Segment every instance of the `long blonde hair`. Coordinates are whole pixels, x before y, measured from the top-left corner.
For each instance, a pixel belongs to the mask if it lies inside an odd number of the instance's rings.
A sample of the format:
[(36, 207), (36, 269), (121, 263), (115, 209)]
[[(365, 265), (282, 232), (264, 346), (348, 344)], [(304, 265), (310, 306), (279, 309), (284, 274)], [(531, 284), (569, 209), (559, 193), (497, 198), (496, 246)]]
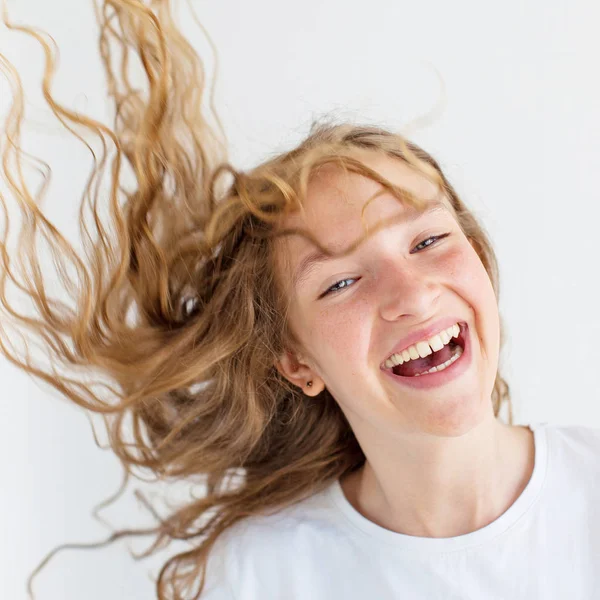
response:
[[(274, 272), (273, 244), (281, 217), (301, 207), (313, 171), (329, 163), (373, 179), (404, 202), (419, 205), (420, 199), (386, 181), (356, 158), (356, 148), (385, 153), (406, 162), (438, 185), (452, 203), (459, 225), (474, 246), (499, 297), (497, 257), (483, 229), (458, 196), (432, 156), (400, 135), (374, 127), (315, 122), (307, 138), (294, 149), (243, 173), (227, 163), (224, 141), (203, 113), (204, 65), (174, 24), (167, 1), (105, 0), (99, 8), (100, 50), (115, 111), (113, 128), (60, 105), (51, 94), (56, 52), (48, 37), (36, 30), (12, 25), (4, 14), (5, 24), (37, 39), (46, 53), (43, 93), (56, 117), (85, 143), (84, 132), (100, 138), (105, 152), (96, 160), (80, 202), (79, 224), (86, 255), (79, 254), (39, 208), (42, 192), (32, 194), (23, 177), (24, 154), (20, 149), (23, 91), (16, 69), (0, 54), (0, 67), (16, 92), (2, 135), (2, 169), (11, 199), (24, 214), (16, 255), (9, 256), (7, 226), (0, 239), (2, 266), (0, 285), (0, 350), (9, 361), (57, 389), (63, 396), (104, 419), (111, 447), (129, 476), (135, 467), (165, 480), (202, 480), (207, 494), (176, 510), (153, 529), (118, 531), (109, 540), (126, 535), (155, 535), (149, 554), (174, 539), (190, 541), (191, 549), (171, 557), (162, 568), (157, 581), (157, 598), (199, 598), (203, 584), (207, 557), (218, 536), (241, 520), (295, 503), (364, 463), (365, 457), (343, 413), (327, 390), (311, 398), (285, 380), (273, 365), (283, 350), (297, 344), (286, 319), (289, 299)], [(36, 253), (36, 241), (43, 237), (72, 305), (51, 296)], [(11, 346), (11, 330), (42, 346), (53, 367), (44, 367)], [(492, 396), (495, 416), (506, 402), (512, 424), (508, 386), (498, 370)], [(146, 78), (147, 90), (134, 89), (127, 77), (127, 63), (139, 56)], [(31, 300), (34, 314), (25, 314), (8, 299), (11, 289)], [(109, 208), (110, 224), (103, 223), (97, 208), (103, 203)], [(124, 189), (126, 168), (135, 176), (135, 189)], [(119, 66), (112, 65), (111, 44), (122, 52)], [(76, 379), (82, 368), (102, 384)], [(108, 170), (108, 193), (97, 184)], [(8, 197), (0, 198), (8, 226)], [(115, 149), (110, 163), (108, 147)]]

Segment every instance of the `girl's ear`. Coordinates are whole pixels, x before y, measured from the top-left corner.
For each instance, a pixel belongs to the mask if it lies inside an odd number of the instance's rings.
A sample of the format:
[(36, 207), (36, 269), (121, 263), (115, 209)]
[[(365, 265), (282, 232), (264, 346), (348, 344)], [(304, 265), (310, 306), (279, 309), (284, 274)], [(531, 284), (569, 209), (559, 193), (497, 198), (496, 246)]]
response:
[[(325, 386), (323, 381), (309, 366), (293, 353), (286, 350), (274, 364), (280, 374), (293, 384), (302, 389), (305, 394), (311, 396), (316, 396), (323, 390)], [(307, 384), (311, 382), (310, 386)]]

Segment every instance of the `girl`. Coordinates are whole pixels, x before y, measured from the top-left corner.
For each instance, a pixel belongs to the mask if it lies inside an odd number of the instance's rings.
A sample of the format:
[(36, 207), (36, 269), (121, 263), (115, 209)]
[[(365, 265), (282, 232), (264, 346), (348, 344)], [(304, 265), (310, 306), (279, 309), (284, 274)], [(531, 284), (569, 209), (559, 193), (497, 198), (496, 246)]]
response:
[[(24, 27), (48, 51), (44, 89), (49, 105), (65, 126), (97, 135), (115, 150), (109, 167), (106, 152), (99, 157), (82, 199), (81, 230), (87, 252), (79, 254), (50, 222), (19, 172), (25, 157), (19, 152), (20, 88), (16, 73), (5, 60), (2, 67), (17, 92), (4, 133), (3, 165), (11, 196), (25, 216), (17, 253), (7, 253), (7, 234), (2, 238), (2, 350), (7, 359), (50, 384), (75, 403), (105, 418), (111, 445), (129, 474), (137, 470), (164, 478), (205, 482), (205, 494), (174, 511), (152, 530), (118, 532), (113, 536), (156, 533), (155, 549), (170, 539), (187, 540), (189, 547), (166, 562), (157, 579), (157, 598), (255, 599), (472, 598), (595, 598), (600, 588), (600, 520), (593, 509), (600, 501), (600, 433), (592, 428), (513, 424), (508, 387), (498, 368), (503, 338), (498, 306), (498, 268), (490, 241), (431, 155), (398, 134), (371, 127), (319, 124), (299, 146), (244, 173), (228, 164), (219, 138), (199, 109), (203, 88), (202, 63), (172, 23), (167, 1), (105, 0), (99, 12), (102, 56), (117, 115), (112, 128), (67, 109), (52, 97), (53, 49), (41, 33)], [(43, 236), (71, 303), (52, 297), (32, 244)], [(10, 344), (15, 330), (44, 346), (54, 368), (42, 367)], [(135, 48), (147, 78), (147, 93), (133, 86), (125, 75)], [(35, 315), (25, 314), (7, 298), (10, 289), (31, 299)], [(110, 222), (104, 224), (97, 209), (101, 202), (109, 208)], [(111, 43), (122, 52), (120, 66), (111, 62)], [(125, 168), (135, 175), (135, 186), (125, 187)], [(101, 193), (98, 183), (107, 171), (109, 186)], [(81, 366), (96, 377), (78, 381)], [(498, 418), (502, 407), (508, 408), (508, 423)]]

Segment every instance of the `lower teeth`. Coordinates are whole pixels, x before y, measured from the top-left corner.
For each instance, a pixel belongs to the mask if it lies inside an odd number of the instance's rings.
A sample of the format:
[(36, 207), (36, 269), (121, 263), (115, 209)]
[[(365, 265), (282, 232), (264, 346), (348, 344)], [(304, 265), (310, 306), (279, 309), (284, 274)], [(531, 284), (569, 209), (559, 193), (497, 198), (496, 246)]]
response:
[(463, 351), (462, 347), (458, 346), (456, 352), (449, 360), (422, 373), (415, 374), (414, 377), (417, 377), (421, 375), (442, 371), (456, 361), (462, 355)]

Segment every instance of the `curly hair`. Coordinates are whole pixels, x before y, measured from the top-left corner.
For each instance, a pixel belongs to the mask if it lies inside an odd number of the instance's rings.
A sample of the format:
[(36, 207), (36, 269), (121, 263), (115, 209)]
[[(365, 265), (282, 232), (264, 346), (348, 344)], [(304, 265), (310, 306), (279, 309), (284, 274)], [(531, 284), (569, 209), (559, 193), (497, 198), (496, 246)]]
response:
[[(405, 162), (436, 184), (451, 202), (459, 225), (477, 252), (499, 297), (497, 260), (487, 234), (457, 194), (432, 156), (400, 134), (370, 126), (316, 121), (306, 139), (295, 148), (243, 173), (227, 162), (225, 137), (209, 124), (204, 95), (206, 90), (204, 64), (176, 27), (167, 0), (104, 0), (96, 11), (100, 26), (99, 46), (115, 114), (112, 128), (61, 105), (51, 94), (57, 50), (51, 37), (28, 26), (16, 26), (4, 15), (5, 26), (37, 39), (46, 54), (43, 94), (56, 119), (90, 149), (95, 162), (80, 199), (79, 228), (86, 253), (76, 251), (40, 208), (45, 185), (34, 193), (26, 183), (23, 167), (34, 160), (22, 150), (23, 89), (16, 69), (0, 54), (0, 68), (15, 92), (1, 138), (2, 169), (9, 194), (0, 196), (6, 227), (0, 239), (0, 351), (10, 362), (55, 388), (63, 396), (104, 420), (110, 445), (129, 477), (136, 468), (164, 480), (202, 481), (207, 493), (175, 510), (152, 529), (117, 531), (110, 540), (126, 535), (152, 535), (156, 538), (146, 556), (173, 539), (189, 542), (191, 548), (172, 557), (163, 566), (157, 580), (157, 598), (201, 597), (208, 555), (220, 534), (241, 520), (297, 502), (365, 463), (364, 455), (342, 411), (327, 389), (315, 397), (306, 396), (273, 367), (283, 350), (298, 345), (287, 319), (290, 298), (276, 273), (273, 250), (276, 237), (297, 233), (327, 252), (310, 234), (278, 228), (284, 216), (301, 209), (314, 172), (328, 163), (372, 179), (403, 202), (419, 207), (422, 200), (384, 179), (358, 159), (357, 150), (384, 153)], [(52, 283), (61, 282), (70, 304), (50, 294), (48, 273), (41, 268), (36, 246), (44, 241), (56, 270)], [(8, 195), (23, 215), (16, 251), (9, 253)], [(52, 366), (34, 361), (28, 351), (16, 351), (11, 341), (16, 333), (40, 345)], [(506, 402), (512, 424), (509, 389), (498, 370), (491, 399), (495, 416)], [(140, 90), (129, 82), (128, 67), (137, 58), (142, 66), (146, 87)], [(12, 291), (30, 302), (34, 312), (26, 313), (9, 296)], [(101, 141), (102, 153), (97, 156), (85, 136)], [(103, 222), (98, 210), (104, 202), (111, 222)], [(120, 51), (120, 63), (114, 66), (112, 46)]]

